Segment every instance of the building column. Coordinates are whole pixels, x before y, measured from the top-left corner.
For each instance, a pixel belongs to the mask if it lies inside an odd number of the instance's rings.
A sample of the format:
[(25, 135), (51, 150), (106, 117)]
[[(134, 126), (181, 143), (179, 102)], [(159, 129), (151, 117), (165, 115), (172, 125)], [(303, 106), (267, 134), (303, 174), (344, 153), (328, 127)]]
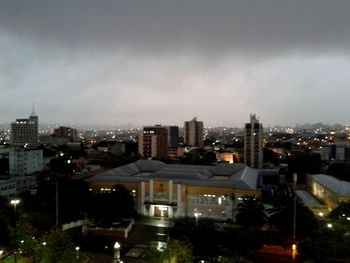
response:
[(173, 201), (173, 181), (171, 180), (170, 179), (168, 183), (169, 193), (169, 203), (172, 203)]
[(181, 198), (182, 200), (181, 195), (182, 191), (181, 190), (181, 184), (177, 184), (177, 207), (176, 216), (183, 216), (184, 214), (183, 207), (181, 201), (182, 203)]
[(149, 216), (154, 216), (154, 212), (155, 208), (154, 205), (150, 205), (149, 214)]
[(171, 218), (173, 217), (173, 208), (174, 207), (170, 206), (168, 208), (168, 217)]
[(177, 204), (179, 205), (181, 202), (181, 184), (177, 184)]
[(154, 180), (152, 179), (150, 179), (149, 184), (149, 196), (150, 200), (148, 201), (153, 202), (154, 196)]
[(145, 213), (145, 203), (144, 205), (145, 201), (145, 183), (143, 180), (141, 183), (141, 192), (140, 209), (141, 207), (140, 211), (143, 216)]

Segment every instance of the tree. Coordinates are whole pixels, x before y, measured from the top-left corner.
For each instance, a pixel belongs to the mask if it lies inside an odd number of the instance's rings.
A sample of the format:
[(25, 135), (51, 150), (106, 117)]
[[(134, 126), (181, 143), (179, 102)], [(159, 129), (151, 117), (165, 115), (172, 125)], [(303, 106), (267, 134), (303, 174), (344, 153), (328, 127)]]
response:
[(9, 205), (9, 199), (8, 201), (5, 197), (1, 197), (0, 195), (0, 244), (5, 244), (9, 242), (9, 236), (8, 227), (10, 224), (11, 220), (10, 216), (13, 212), (13, 210)]
[(94, 216), (95, 220), (101, 222), (102, 224), (109, 225), (113, 222), (122, 218), (130, 218), (136, 216), (136, 212), (134, 202), (134, 198), (131, 192), (121, 185), (117, 185), (112, 188), (110, 192), (106, 192), (100, 193), (95, 194), (92, 199), (93, 201), (91, 206), (89, 212)]
[(16, 231), (14, 227), (10, 227), (10, 235), (16, 248), (26, 257), (33, 263), (39, 262), (42, 255), (43, 248), (42, 243), (40, 232), (32, 226), (26, 217), (22, 216), (18, 221), (16, 225)]
[(45, 238), (46, 245), (45, 247), (43, 257), (44, 258), (44, 262), (57, 263), (76, 262), (75, 254), (74, 253), (74, 246), (70, 239), (65, 232), (64, 232), (60, 230), (52, 230)]
[(237, 205), (237, 209), (236, 222), (241, 225), (248, 228), (253, 231), (262, 226), (267, 222), (263, 204), (257, 198), (253, 196), (244, 196), (242, 202)]
[(331, 211), (329, 215), (328, 215), (330, 219), (334, 220), (338, 220), (342, 221), (347, 220), (348, 217), (350, 217), (350, 202), (341, 202), (336, 208)]
[(146, 254), (146, 258), (150, 260), (155, 263), (189, 263), (193, 262), (193, 258), (192, 254), (191, 245), (186, 241), (177, 240), (173, 239), (171, 239), (167, 242), (165, 250), (164, 248), (160, 248), (155, 245), (152, 245), (149, 249)]
[[(278, 201), (275, 203), (273, 208), (267, 210), (267, 216), (269, 223), (277, 228), (281, 232), (286, 234), (291, 235), (293, 231), (294, 209), (294, 194), (287, 192), (286, 193), (279, 195)], [(303, 236), (311, 234), (317, 229), (318, 222), (311, 210), (306, 207), (297, 199), (296, 208), (296, 233), (298, 237)]]

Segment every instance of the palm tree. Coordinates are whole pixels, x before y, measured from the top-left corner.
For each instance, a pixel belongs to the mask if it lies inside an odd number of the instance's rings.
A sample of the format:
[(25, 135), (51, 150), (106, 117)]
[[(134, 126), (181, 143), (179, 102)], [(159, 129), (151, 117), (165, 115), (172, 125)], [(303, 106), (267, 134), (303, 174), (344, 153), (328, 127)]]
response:
[(258, 228), (264, 225), (267, 221), (264, 207), (260, 200), (253, 196), (246, 196), (242, 197), (242, 202), (237, 205), (237, 207), (236, 222), (241, 225), (248, 228), (252, 231), (254, 231)]

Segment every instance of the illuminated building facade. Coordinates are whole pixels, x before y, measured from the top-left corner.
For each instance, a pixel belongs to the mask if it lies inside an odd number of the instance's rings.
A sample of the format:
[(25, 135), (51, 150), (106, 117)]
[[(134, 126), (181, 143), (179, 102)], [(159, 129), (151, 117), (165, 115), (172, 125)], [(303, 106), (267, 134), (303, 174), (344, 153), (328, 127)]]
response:
[(350, 183), (345, 181), (340, 180), (332, 176), (327, 175), (323, 174), (317, 174), (313, 175), (307, 175), (307, 187), (309, 192), (324, 204), (331, 210), (335, 208), (342, 202), (348, 202), (350, 199)]
[(95, 191), (110, 192), (116, 184), (121, 184), (134, 194), (138, 212), (143, 215), (154, 217), (193, 217), (195, 213), (200, 213), (202, 217), (221, 219), (225, 220), (233, 218), (233, 211), (236, 207), (237, 203), (246, 195), (260, 196), (260, 192), (257, 187), (259, 171), (242, 164), (222, 164), (215, 166), (206, 166), (184, 165), (166, 164), (156, 160), (139, 160), (139, 161), (129, 164), (98, 174), (87, 180), (91, 188)]

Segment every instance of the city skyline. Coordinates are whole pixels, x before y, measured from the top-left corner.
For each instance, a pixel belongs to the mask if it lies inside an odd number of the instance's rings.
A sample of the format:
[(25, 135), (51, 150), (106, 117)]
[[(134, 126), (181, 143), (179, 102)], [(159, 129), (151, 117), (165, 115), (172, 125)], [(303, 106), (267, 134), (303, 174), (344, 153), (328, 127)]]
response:
[(30, 114), (33, 101), (41, 123), (58, 123), (108, 124), (123, 125), (129, 123), (139, 126), (157, 124), (182, 126), (184, 122), (196, 116), (207, 126), (243, 127), (249, 119), (249, 114), (256, 113), (264, 127), (277, 125), (292, 126), (298, 124), (321, 122), (329, 124), (346, 124), (350, 122), (348, 118), (350, 95), (347, 91), (350, 76), (347, 71), (350, 65), (350, 17), (348, 13), (350, 5), (349, 1), (287, 1), (267, 0), (259, 2), (247, 1), (105, 1), (101, 2), (87, 1), (35, 1), (5, 1), (0, 2), (0, 85), (2, 93), (0, 100), (0, 123), (9, 123)]

